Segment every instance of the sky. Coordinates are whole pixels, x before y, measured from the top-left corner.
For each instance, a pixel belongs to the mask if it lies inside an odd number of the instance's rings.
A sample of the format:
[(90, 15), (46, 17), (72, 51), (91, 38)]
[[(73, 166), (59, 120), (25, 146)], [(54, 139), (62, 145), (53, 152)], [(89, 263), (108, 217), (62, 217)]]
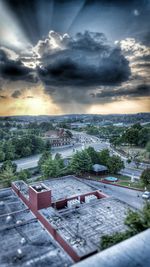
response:
[(53, 115), (77, 113), (109, 114), (114, 113), (129, 113), (150, 112), (150, 77), (149, 73), (150, 61), (150, 0), (55, 0), (0, 0), (0, 116), (17, 115)]

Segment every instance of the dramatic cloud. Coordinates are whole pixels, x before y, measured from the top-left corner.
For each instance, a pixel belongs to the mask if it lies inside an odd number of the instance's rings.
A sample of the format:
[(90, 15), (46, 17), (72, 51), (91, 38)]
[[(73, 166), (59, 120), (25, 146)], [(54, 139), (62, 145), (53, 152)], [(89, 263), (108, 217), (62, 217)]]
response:
[(128, 62), (122, 54), (120, 47), (111, 47), (108, 43), (105, 37), (102, 33), (95, 33), (86, 31), (83, 35), (82, 33), (77, 34), (75, 38), (71, 38), (67, 35), (63, 36), (53, 33), (53, 36), (49, 35), (49, 39), (47, 38), (43, 43), (39, 42), (36, 48), (41, 57), (41, 63), (38, 69), (39, 75), (41, 79), (46, 85), (65, 86), (74, 86), (109, 85), (119, 84), (129, 79), (130, 74), (130, 70)]
[(122, 40), (118, 43), (120, 43), (120, 46), (123, 51), (127, 53), (127, 55), (131, 55), (135, 57), (136, 58), (142, 58), (147, 59), (145, 58), (150, 57), (150, 47), (149, 47), (138, 42), (133, 38), (127, 38), (124, 40)]
[(90, 93), (91, 97), (96, 98), (100, 98), (103, 102), (105, 98), (109, 99), (113, 101), (115, 101), (122, 98), (130, 98), (144, 97), (150, 95), (150, 85), (144, 84), (139, 84), (141, 85), (133, 86), (127, 86), (123, 88), (113, 89), (103, 89), (98, 91), (100, 92), (94, 93)]
[[(148, 79), (147, 72), (149, 64), (149, 47), (138, 42), (133, 38), (129, 38), (119, 41), (114, 44), (108, 41), (103, 33), (84, 31), (86, 32), (76, 34), (74, 38), (66, 34), (62, 35), (51, 30), (45, 40), (39, 40), (35, 46), (30, 47), (29, 51), (25, 51), (17, 55), (12, 51), (2, 48), (0, 51), (1, 77), (12, 82), (24, 81), (27, 85), (32, 82), (36, 85), (37, 81), (42, 82), (45, 94), (52, 99), (54, 105), (58, 105), (63, 110), (69, 112), (70, 107), (74, 113), (77, 108), (83, 112), (86, 106), (97, 104), (105, 104), (123, 100), (144, 98), (150, 94), (150, 90), (147, 83)], [(22, 99), (26, 99), (32, 102), (32, 106), (36, 102), (32, 94), (25, 95), (22, 88), (17, 91), (15, 87), (10, 93), (11, 97), (17, 100)], [(17, 88), (21, 87), (17, 83)]]
[(0, 74), (1, 78), (8, 80), (13, 81), (23, 80), (29, 82), (37, 82), (37, 77), (32, 73), (32, 69), (29, 68), (24, 66), (20, 59), (13, 60), (9, 58), (7, 53), (2, 49), (0, 49)]

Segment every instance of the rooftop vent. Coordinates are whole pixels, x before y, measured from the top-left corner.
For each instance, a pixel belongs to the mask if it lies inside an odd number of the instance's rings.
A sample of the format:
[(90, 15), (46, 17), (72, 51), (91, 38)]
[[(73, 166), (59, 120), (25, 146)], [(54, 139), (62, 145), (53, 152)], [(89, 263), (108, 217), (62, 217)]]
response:
[(12, 221), (12, 216), (10, 215), (9, 214), (6, 218), (6, 223), (8, 223)]
[(0, 201), (0, 206), (4, 206), (4, 201)]
[(21, 248), (17, 249), (17, 258), (21, 259), (23, 257), (23, 253), (21, 249), (19, 249)]
[(20, 242), (23, 246), (26, 242), (26, 241), (24, 237), (22, 238), (21, 238)]

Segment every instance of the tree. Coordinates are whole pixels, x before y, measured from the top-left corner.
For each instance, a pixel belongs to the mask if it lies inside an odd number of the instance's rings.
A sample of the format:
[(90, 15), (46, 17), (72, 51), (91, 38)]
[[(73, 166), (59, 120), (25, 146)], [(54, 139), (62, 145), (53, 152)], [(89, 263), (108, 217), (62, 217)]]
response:
[(121, 139), (120, 137), (113, 137), (110, 139), (110, 143), (115, 147), (120, 145), (122, 140)]
[(146, 151), (148, 154), (149, 160), (150, 158), (150, 141), (149, 141), (146, 146)]
[(63, 158), (62, 157), (60, 153), (56, 153), (55, 158), (56, 161), (58, 165), (59, 169), (63, 169), (65, 167)]
[(124, 168), (124, 163), (119, 156), (117, 156), (113, 155), (113, 156), (108, 158), (107, 164), (109, 172), (113, 174), (117, 174), (120, 170)]
[(18, 173), (17, 177), (20, 181), (21, 180), (25, 181), (31, 177), (31, 175), (29, 171), (30, 170), (22, 170)]
[(123, 134), (122, 138), (124, 141), (132, 145), (137, 145), (138, 143), (139, 138), (138, 134), (139, 136), (139, 131), (138, 129), (130, 128)]
[(87, 128), (87, 132), (86, 130), (87, 134), (94, 135), (98, 135), (99, 133), (99, 129), (97, 127), (93, 126), (88, 126)]
[(146, 146), (146, 151), (150, 153), (150, 141), (149, 141)]
[(44, 178), (48, 179), (46, 178), (53, 177), (57, 177), (59, 172), (59, 168), (56, 160), (51, 159), (53, 158), (48, 158), (42, 165), (41, 167), (42, 173), (44, 177)]
[(45, 161), (51, 158), (52, 157), (49, 151), (44, 151), (44, 152), (40, 158), (38, 162), (39, 171), (40, 169), (41, 171), (41, 167), (45, 162)]
[(88, 147), (86, 150), (86, 151), (90, 157), (92, 162), (92, 164), (98, 164), (99, 162), (99, 155), (97, 151), (94, 151), (96, 150), (92, 147)]
[(140, 178), (144, 186), (146, 186), (149, 190), (150, 188), (150, 168), (146, 168), (148, 169), (145, 169), (142, 173)]
[(70, 163), (70, 168), (75, 174), (79, 175), (89, 171), (92, 169), (92, 162), (90, 157), (86, 151), (84, 150), (80, 152), (79, 151), (74, 154)]
[(5, 143), (4, 141), (3, 150), (4, 154), (5, 152), (5, 160), (13, 160), (15, 157), (15, 148), (11, 141), (6, 141)]
[(50, 152), (51, 150), (51, 145), (50, 140), (46, 140), (45, 145), (45, 150)]
[(141, 212), (137, 212), (129, 210), (127, 216), (125, 220), (125, 226), (126, 224), (128, 226), (128, 230), (124, 231), (126, 232), (119, 233), (115, 233), (112, 235), (106, 235), (102, 236), (100, 245), (101, 249), (105, 249), (122, 241), (149, 228), (150, 228), (150, 203), (147, 202), (144, 206), (142, 211)]
[(139, 130), (143, 129), (142, 128), (142, 127), (140, 123), (135, 123), (134, 126), (133, 124), (131, 128)]
[(4, 161), (5, 157), (5, 153), (4, 153), (2, 144), (0, 144), (0, 161)]
[(139, 146), (144, 147), (145, 147), (148, 141), (150, 141), (150, 128), (142, 128), (139, 132), (139, 138), (138, 142)]
[(109, 150), (108, 149), (104, 149), (100, 152), (99, 153), (99, 163), (103, 165), (107, 165), (106, 166), (108, 165), (108, 160), (110, 157)]
[(0, 181), (4, 187), (9, 186), (11, 185), (12, 184), (10, 183), (16, 179), (16, 176), (15, 176), (13, 168), (11, 166), (7, 165), (5, 168), (5, 169), (2, 170), (0, 174)]
[(119, 243), (124, 240), (130, 237), (130, 233), (128, 232), (119, 232), (121, 233), (116, 233), (112, 235), (108, 236), (110, 235), (106, 235), (102, 236), (100, 245), (101, 249), (102, 250), (103, 250), (116, 244)]
[(12, 169), (13, 173), (15, 173), (17, 169), (17, 164), (12, 162), (13, 161), (8, 160), (4, 162), (1, 167), (1, 172), (2, 172), (8, 168), (8, 167)]

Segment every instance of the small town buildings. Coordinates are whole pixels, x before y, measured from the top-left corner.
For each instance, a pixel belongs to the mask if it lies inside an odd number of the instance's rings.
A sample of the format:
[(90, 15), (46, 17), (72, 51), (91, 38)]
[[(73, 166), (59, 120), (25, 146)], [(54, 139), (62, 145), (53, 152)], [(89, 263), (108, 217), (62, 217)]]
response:
[(61, 146), (70, 145), (71, 143), (71, 138), (68, 134), (64, 129), (60, 129), (56, 130), (50, 130), (45, 133), (44, 138), (45, 140), (49, 140), (52, 147), (57, 147)]

